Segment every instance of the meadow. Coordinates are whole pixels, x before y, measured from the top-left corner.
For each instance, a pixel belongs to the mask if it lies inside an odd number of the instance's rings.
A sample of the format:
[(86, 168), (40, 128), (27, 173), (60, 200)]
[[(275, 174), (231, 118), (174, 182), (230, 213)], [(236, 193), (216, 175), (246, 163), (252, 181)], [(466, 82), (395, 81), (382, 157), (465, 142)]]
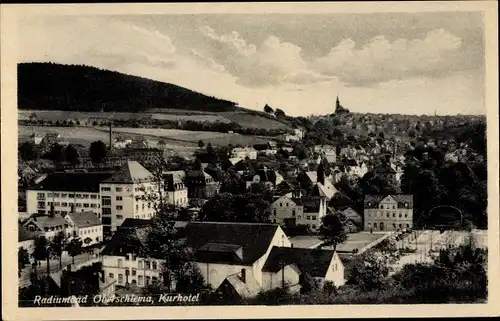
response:
[[(260, 136), (241, 135), (234, 133), (225, 133), (202, 131), (191, 131), (172, 129), (150, 128), (123, 128), (113, 128), (113, 137), (122, 136), (134, 139), (142, 136), (148, 140), (150, 146), (155, 147), (161, 139), (166, 143), (165, 148), (174, 152), (174, 151), (193, 153), (198, 147), (198, 142), (201, 138), (205, 144), (211, 143), (214, 146), (240, 145), (244, 146), (267, 142), (272, 138)], [(44, 135), (49, 132), (58, 133), (61, 137), (61, 141), (65, 141), (73, 144), (90, 145), (91, 142), (101, 140), (107, 144), (109, 140), (109, 132), (107, 127), (77, 127), (33, 126), (23, 126), (18, 126), (19, 142), (26, 141), (32, 133), (37, 133)]]

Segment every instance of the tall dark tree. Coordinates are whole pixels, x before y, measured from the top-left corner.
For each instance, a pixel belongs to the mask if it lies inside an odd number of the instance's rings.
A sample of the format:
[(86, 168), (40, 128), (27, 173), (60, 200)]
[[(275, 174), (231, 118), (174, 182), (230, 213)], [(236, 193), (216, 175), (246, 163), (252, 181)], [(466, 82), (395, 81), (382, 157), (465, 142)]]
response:
[(345, 216), (341, 213), (336, 213), (325, 215), (321, 220), (321, 224), (319, 232), (319, 237), (323, 242), (323, 246), (333, 246), (333, 250), (335, 251), (338, 244), (344, 243), (347, 239), (347, 234), (345, 228), (345, 224), (346, 220)]
[(107, 150), (106, 146), (103, 142), (99, 140), (99, 141), (92, 142), (90, 146), (90, 157), (93, 163), (102, 163), (106, 157), (107, 155)]
[(275, 111), (274, 112), (274, 113), (276, 117), (281, 117), (281, 118), (286, 116), (285, 112), (282, 110), (278, 108), (277, 107)]
[(199, 148), (203, 148), (205, 145), (203, 141), (203, 140), (200, 139), (198, 142), (198, 146)]
[(273, 108), (272, 108), (268, 105), (266, 104), (264, 107), (264, 112), (268, 113), (272, 113), (274, 112)]
[(70, 145), (67, 146), (64, 151), (66, 161), (73, 165), (78, 165), (80, 162), (80, 155), (78, 151), (74, 146), (70, 144)]
[(67, 239), (65, 233), (63, 232), (58, 232), (54, 237), (50, 245), (52, 250), (53, 255), (58, 258), (59, 258), (59, 265), (61, 269), (62, 267), (62, 256), (64, 251), (65, 251)]
[(40, 236), (35, 238), (34, 243), (34, 249), (33, 256), (35, 260), (35, 261), (39, 262), (45, 260), (47, 263), (47, 274), (50, 275), (50, 259), (52, 256), (51, 250), (50, 243), (45, 237), (46, 236)]
[(72, 238), (70, 242), (67, 243), (66, 249), (68, 253), (72, 258), (72, 262), (73, 264), (75, 263), (74, 258), (82, 252), (82, 247), (83, 243), (80, 238)]
[(37, 148), (34, 143), (26, 141), (21, 144), (18, 149), (19, 153), (19, 157), (20, 156), (22, 160), (27, 161), (35, 160), (39, 158), (39, 153)]

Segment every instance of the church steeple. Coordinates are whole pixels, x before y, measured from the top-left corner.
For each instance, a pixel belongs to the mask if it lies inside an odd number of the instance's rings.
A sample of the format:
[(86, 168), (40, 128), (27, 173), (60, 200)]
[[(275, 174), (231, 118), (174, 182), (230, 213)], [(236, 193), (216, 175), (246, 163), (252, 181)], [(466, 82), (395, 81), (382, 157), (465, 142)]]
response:
[(318, 164), (317, 171), (317, 182), (322, 184), (323, 186), (325, 183), (325, 173), (324, 162), (322, 161)]
[(337, 94), (336, 103), (336, 108), (337, 110), (340, 106), (339, 98)]

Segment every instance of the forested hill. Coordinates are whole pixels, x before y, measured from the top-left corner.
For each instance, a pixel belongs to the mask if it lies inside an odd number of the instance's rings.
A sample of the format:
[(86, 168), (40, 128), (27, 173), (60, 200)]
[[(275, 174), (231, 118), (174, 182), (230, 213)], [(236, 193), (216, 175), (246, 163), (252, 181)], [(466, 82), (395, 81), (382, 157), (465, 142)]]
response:
[(141, 112), (151, 108), (161, 108), (209, 111), (231, 111), (237, 109), (235, 103), (215, 98), (178, 86), (148, 79), (82, 65), (64, 65), (52, 63), (20, 63), (18, 67), (18, 109), (81, 111), (102, 111)]

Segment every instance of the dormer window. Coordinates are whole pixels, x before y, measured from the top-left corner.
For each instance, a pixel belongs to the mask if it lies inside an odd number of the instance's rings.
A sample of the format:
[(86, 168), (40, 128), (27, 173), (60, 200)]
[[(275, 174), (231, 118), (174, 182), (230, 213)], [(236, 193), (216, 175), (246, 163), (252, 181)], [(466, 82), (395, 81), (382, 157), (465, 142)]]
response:
[(408, 203), (404, 203), (404, 205), (407, 209), (409, 207)]

